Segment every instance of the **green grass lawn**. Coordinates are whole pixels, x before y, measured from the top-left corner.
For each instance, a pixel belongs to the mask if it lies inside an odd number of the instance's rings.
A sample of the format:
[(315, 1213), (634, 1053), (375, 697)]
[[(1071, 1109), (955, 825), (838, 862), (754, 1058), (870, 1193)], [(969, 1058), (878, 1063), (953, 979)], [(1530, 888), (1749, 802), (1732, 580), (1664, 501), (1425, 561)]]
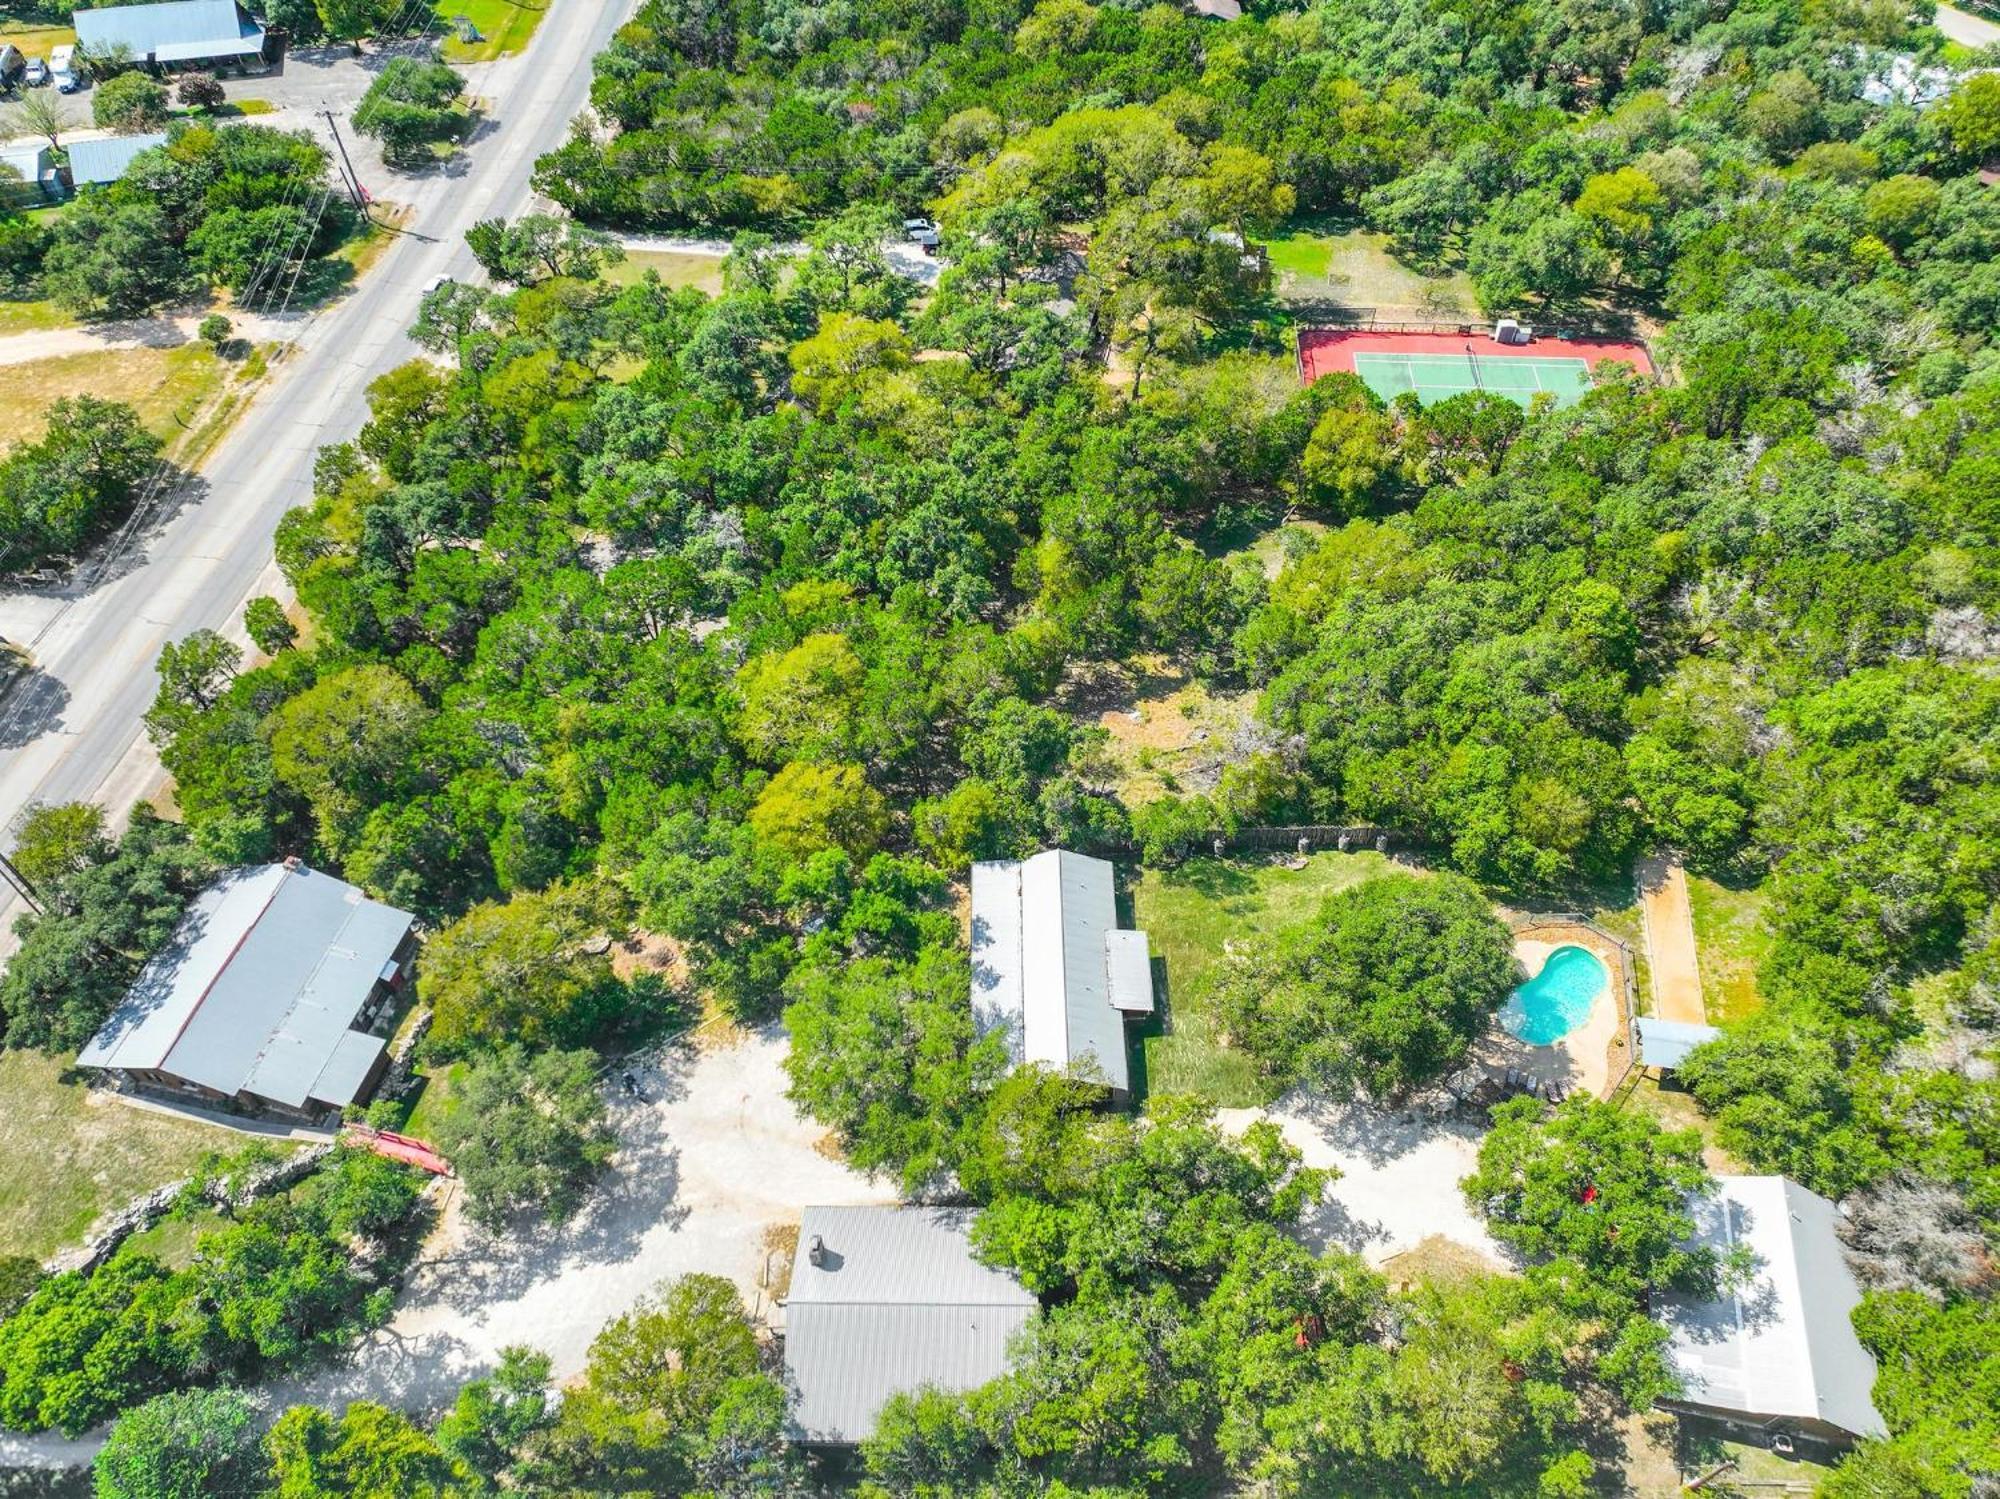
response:
[(713, 297), (722, 291), (722, 259), (718, 257), (666, 251), (628, 250), (624, 259), (606, 270), (604, 280), (617, 285), (637, 284), (650, 271), (656, 272), (664, 283), (674, 289), (692, 287)]
[(1328, 274), (1334, 244), (1332, 237), (1297, 229), (1264, 243), (1274, 270), (1290, 272), (1301, 277), (1322, 278)]
[(40, 1258), (79, 1241), (100, 1213), (122, 1206), (140, 1193), (190, 1174), (205, 1154), (232, 1146), (236, 1138), (216, 1128), (127, 1106), (62, 1079), (68, 1060), (29, 1052), (0, 1052), (0, 1253)]
[(213, 1209), (205, 1209), (182, 1218), (165, 1218), (153, 1227), (126, 1240), (124, 1247), (130, 1251), (147, 1254), (173, 1269), (184, 1268), (192, 1263), (196, 1247), (201, 1238), (224, 1224), (225, 1220)]
[(1329, 852), (1312, 855), (1301, 869), (1253, 859), (1195, 860), (1171, 870), (1145, 870), (1132, 891), (1134, 925), (1147, 931), (1162, 981), (1158, 996), (1162, 1015), (1141, 1032), (1143, 1091), (1194, 1093), (1224, 1107), (1250, 1107), (1269, 1101), (1272, 1090), (1247, 1057), (1222, 1045), (1214, 1017), (1205, 1010), (1203, 975), (1225, 955), (1225, 942), (1269, 933), (1313, 915), (1328, 895), (1391, 870), (1389, 859), (1371, 851), (1347, 854)]
[(46, 60), (55, 46), (72, 45), (76, 42), (76, 32), (69, 26), (30, 25), (18, 24), (11, 20), (0, 20), (0, 42), (15, 45), (26, 57)]
[(1395, 258), (1386, 235), (1359, 230), (1334, 233), (1318, 232), (1303, 224), (1265, 243), (1274, 271), (1288, 274), (1294, 284), (1287, 286), (1281, 276), (1279, 293), (1308, 298), (1331, 298), (1348, 307), (1370, 307), (1391, 318), (1454, 321), (1477, 319), (1477, 300), (1468, 277), (1460, 271), (1433, 277)]
[(1768, 898), (1765, 887), (1733, 888), (1700, 876), (1687, 876), (1705, 1008), (1711, 1023), (1719, 1024), (1744, 1017), (1762, 1004), (1756, 983), (1756, 970), (1770, 950), (1773, 941), (1765, 917)]
[(434, 1144), (434, 1133), (439, 1123), (451, 1108), (455, 1086), (462, 1080), (464, 1063), (455, 1063), (444, 1071), (426, 1073), (425, 1083), (400, 1132)]
[(73, 326), (74, 320), (66, 310), (52, 300), (16, 301), (0, 300), (0, 336), (29, 332), (38, 332)]
[(443, 48), (446, 60), (454, 63), (481, 62), (519, 51), (527, 45), (547, 9), (546, 4), (517, 3), (513, 0), (450, 0), (441, 7), (448, 24), (460, 15), (468, 19), (483, 39), (472, 43), (461, 42), (455, 33), (449, 34)]

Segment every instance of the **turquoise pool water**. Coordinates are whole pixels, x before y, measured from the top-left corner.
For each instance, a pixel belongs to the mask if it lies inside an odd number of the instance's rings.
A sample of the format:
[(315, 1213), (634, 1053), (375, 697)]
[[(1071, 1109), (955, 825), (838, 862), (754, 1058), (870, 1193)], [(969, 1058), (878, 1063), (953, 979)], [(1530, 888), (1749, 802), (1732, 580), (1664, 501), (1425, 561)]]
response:
[(1502, 1023), (1510, 1033), (1531, 1045), (1552, 1044), (1585, 1022), (1610, 977), (1604, 963), (1593, 953), (1578, 946), (1562, 946), (1550, 953), (1539, 973), (1513, 991), (1500, 1012)]

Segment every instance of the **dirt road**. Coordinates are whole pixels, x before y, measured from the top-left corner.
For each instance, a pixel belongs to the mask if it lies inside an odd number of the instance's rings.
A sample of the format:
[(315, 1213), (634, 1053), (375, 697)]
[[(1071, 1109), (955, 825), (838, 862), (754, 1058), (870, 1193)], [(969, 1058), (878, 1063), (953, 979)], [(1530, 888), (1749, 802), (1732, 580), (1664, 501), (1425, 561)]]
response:
[(1658, 855), (1640, 860), (1637, 873), (1651, 975), (1652, 1014), (1663, 1019), (1702, 1025), (1706, 1021), (1688, 888), (1683, 867)]

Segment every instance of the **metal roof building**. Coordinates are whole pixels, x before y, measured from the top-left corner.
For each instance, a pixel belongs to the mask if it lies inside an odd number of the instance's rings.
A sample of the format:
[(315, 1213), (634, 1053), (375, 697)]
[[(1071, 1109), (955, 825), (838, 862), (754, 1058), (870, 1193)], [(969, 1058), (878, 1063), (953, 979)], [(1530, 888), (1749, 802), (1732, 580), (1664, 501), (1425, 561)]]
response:
[(260, 57), (265, 45), (265, 30), (234, 0), (166, 0), (160, 3), (77, 10), (72, 18), (79, 45), (86, 55), (103, 56), (123, 48), (132, 61), (152, 64)]
[(414, 917), (375, 901), (342, 880), (297, 866), (276, 864), (227, 873), (194, 901), (167, 946), (145, 966), (125, 999), (78, 1057), (78, 1065), (117, 1073), (142, 1086), (308, 1116), (353, 1103), (371, 1084), (383, 1059), (384, 1041), (366, 1032), (367, 1011), (398, 981)]
[(1641, 1066), (1669, 1069), (1677, 1068), (1697, 1046), (1720, 1037), (1722, 1031), (1710, 1025), (1667, 1020), (1655, 1017), (1638, 1016), (1633, 1019), (1637, 1058)]
[(1025, 861), (976, 863), (971, 872), (971, 985), (974, 1016), (981, 1033), (1002, 1031), (1014, 1063), (1037, 1062), (1061, 1071), (1076, 1066), (1094, 1072), (1117, 1093), (1128, 1093), (1130, 1084), (1124, 1023), (1127, 1015), (1152, 1013), (1152, 975), (1144, 934), (1118, 929), (1112, 866), (1103, 860), (1063, 850), (1047, 850)]
[(1835, 1235), (1837, 1210), (1831, 1202), (1781, 1176), (1721, 1176), (1716, 1194), (1694, 1203), (1698, 1241), (1720, 1250), (1748, 1244), (1756, 1265), (1750, 1284), (1714, 1300), (1665, 1297), (1659, 1314), (1671, 1337), (1669, 1354), (1685, 1388), (1666, 1405), (1758, 1428), (1787, 1430), (1834, 1441), (1887, 1434), (1870, 1396), (1877, 1366), (1852, 1329), (1849, 1313), (1862, 1297)]
[(1009, 1274), (983, 1266), (973, 1257), (968, 1239), (971, 1210), (871, 1206), (805, 1208), (785, 1311), (785, 1369), (797, 1394), (793, 1427), (803, 1440), (847, 1446), (870, 1437), (881, 1409), (892, 1395), (928, 1387), (957, 1392), (974, 1389), (1006, 1371), (1009, 1340), (1037, 1314), (1038, 1301)]
[(108, 184), (122, 179), (134, 159), (144, 151), (166, 144), (169, 136), (161, 132), (72, 141), (66, 148), (72, 185), (77, 187)]

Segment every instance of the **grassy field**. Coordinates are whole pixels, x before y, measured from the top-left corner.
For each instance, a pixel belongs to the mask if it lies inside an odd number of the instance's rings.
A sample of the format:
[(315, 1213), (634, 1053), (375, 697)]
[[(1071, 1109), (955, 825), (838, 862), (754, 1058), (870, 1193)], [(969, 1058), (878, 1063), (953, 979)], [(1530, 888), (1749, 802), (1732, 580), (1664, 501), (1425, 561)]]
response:
[(1768, 897), (1763, 887), (1733, 888), (1690, 874), (1688, 881), (1704, 1003), (1710, 1022), (1719, 1024), (1744, 1017), (1762, 1004), (1756, 983), (1756, 970), (1771, 948), (1772, 938), (1764, 918)]
[(48, 405), (61, 396), (88, 394), (130, 404), (148, 428), (167, 441), (171, 454), (202, 425), (202, 412), (227, 386), (231, 370), (205, 343), (192, 342), (172, 349), (126, 348), (76, 354), (0, 368), (0, 429), (12, 440), (33, 440), (43, 433)]
[(1391, 861), (1373, 851), (1348, 854), (1330, 852), (1312, 855), (1301, 869), (1253, 859), (1195, 860), (1173, 870), (1146, 870), (1132, 891), (1134, 924), (1149, 933), (1152, 949), (1165, 971), (1159, 998), (1163, 1017), (1142, 1033), (1144, 1087), (1148, 1092), (1194, 1092), (1224, 1107), (1250, 1107), (1270, 1100), (1270, 1089), (1246, 1057), (1223, 1046), (1214, 1017), (1204, 1009), (1204, 974), (1225, 955), (1225, 943), (1270, 932), (1313, 915), (1328, 895), (1389, 871)]
[(38, 332), (71, 326), (74, 320), (68, 312), (52, 300), (22, 301), (0, 301), (0, 336), (31, 332)]
[(28, 1052), (0, 1052), (0, 1253), (43, 1257), (80, 1239), (101, 1212), (119, 1207), (140, 1193), (190, 1173), (204, 1154), (229, 1145), (233, 1137), (208, 1126), (135, 1109), (61, 1079), (67, 1061)]
[(184, 1268), (192, 1262), (196, 1246), (202, 1237), (224, 1223), (221, 1215), (212, 1210), (204, 1210), (182, 1218), (165, 1218), (149, 1229), (128, 1239), (124, 1247), (129, 1250), (150, 1255), (170, 1268)]
[(62, 45), (74, 45), (77, 35), (71, 26), (19, 25), (10, 20), (0, 19), (0, 41), (18, 47), (26, 57), (46, 59), (53, 48)]
[(1285, 235), (1264, 243), (1272, 266), (1275, 270), (1306, 278), (1324, 278), (1329, 272), (1334, 240), (1332, 236), (1316, 234), (1304, 229), (1295, 229)]
[(1337, 233), (1315, 232), (1308, 226), (1266, 243), (1282, 296), (1295, 299), (1329, 299), (1348, 307), (1373, 307), (1392, 319), (1454, 321), (1478, 317), (1477, 302), (1469, 278), (1461, 273), (1429, 278), (1391, 255), (1387, 236), (1358, 230)]
[(657, 272), (663, 282), (672, 288), (692, 287), (714, 297), (722, 291), (722, 261), (721, 257), (662, 251), (629, 250), (622, 262), (609, 268), (605, 274), (605, 280), (617, 285), (636, 284), (649, 271)]
[(470, 43), (460, 41), (454, 32), (443, 44), (446, 61), (457, 63), (482, 62), (518, 51), (526, 46), (546, 12), (546, 5), (519, 3), (514, 0), (450, 0), (442, 9), (448, 22), (460, 16), (470, 20), (483, 40)]
[(463, 1064), (452, 1064), (447, 1070), (426, 1074), (425, 1083), (401, 1131), (419, 1139), (430, 1141), (440, 1120), (449, 1112), (456, 1084), (463, 1075)]

